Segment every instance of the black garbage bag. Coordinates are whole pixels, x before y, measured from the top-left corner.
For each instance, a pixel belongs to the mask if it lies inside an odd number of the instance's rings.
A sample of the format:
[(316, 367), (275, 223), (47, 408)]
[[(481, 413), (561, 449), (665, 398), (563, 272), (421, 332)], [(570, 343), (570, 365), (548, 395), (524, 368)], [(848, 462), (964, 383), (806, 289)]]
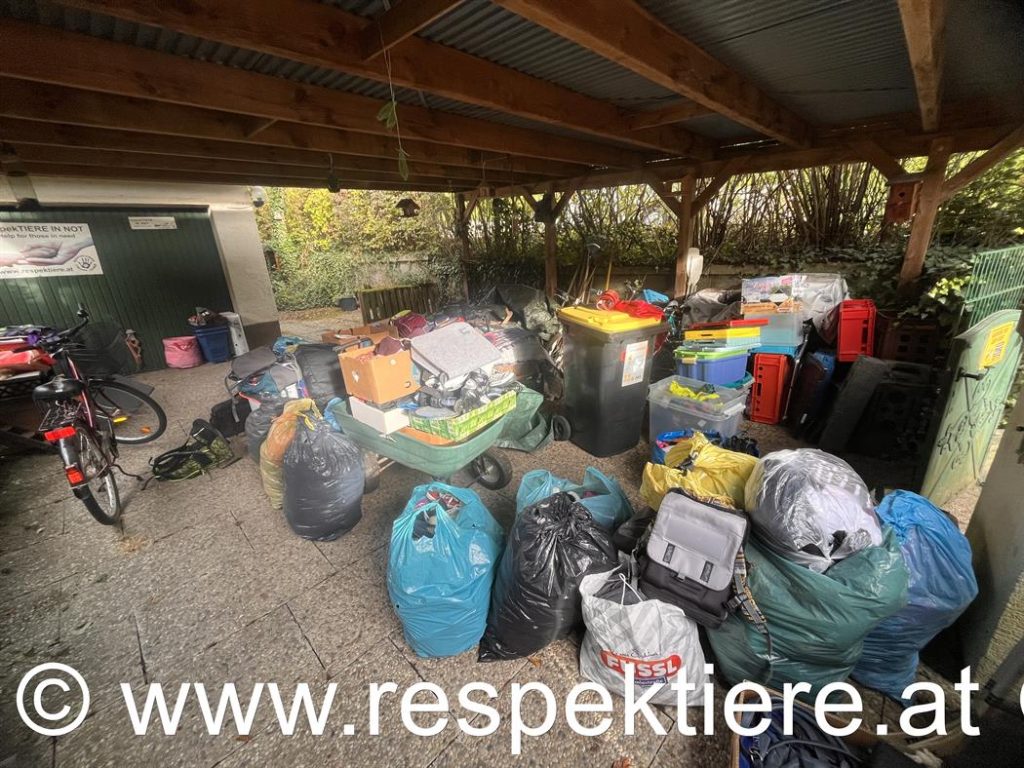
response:
[(578, 589), (581, 581), (588, 574), (609, 571), (618, 565), (618, 557), (609, 533), (594, 521), (587, 509), (569, 494), (559, 493), (524, 509), (513, 525), (498, 570), (492, 594), (487, 626), (479, 647), (478, 660), (482, 662), (524, 658), (565, 636), (582, 623), (582, 599)]
[(292, 530), (301, 537), (316, 540), (332, 540), (352, 529), (361, 519), (361, 503), (364, 491), (364, 471), (361, 451), (348, 437), (333, 430), (326, 421), (315, 422), (311, 429), (305, 420), (299, 420), (296, 433), (285, 455), (283, 469), (284, 487), (283, 510)]
[(260, 407), (251, 411), (245, 421), (244, 428), (247, 440), (249, 456), (258, 464), (260, 460), (260, 448), (265, 440), (274, 419), (281, 414), (287, 398), (272, 396), (268, 396), (260, 402)]

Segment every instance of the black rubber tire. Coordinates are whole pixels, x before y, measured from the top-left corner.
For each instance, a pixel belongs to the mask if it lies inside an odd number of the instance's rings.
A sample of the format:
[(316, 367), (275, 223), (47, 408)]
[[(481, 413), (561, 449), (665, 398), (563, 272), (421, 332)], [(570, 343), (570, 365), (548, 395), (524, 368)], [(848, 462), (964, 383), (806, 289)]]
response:
[[(72, 489), (74, 496), (81, 500), (94, 519), (105, 525), (116, 525), (121, 517), (122, 508), (119, 491), (112, 467), (106, 466), (93, 478), (92, 483), (102, 482), (102, 490), (106, 493), (109, 510), (105, 508), (95, 496), (91, 485), (82, 485)], [(74, 461), (85, 471), (89, 471), (90, 460), (94, 459), (102, 462), (106, 460), (91, 431), (86, 428), (79, 428), (75, 438), (69, 439), (81, 441), (74, 445), (62, 442), (63, 450), (68, 452), (70, 459)]]
[(571, 438), (572, 430), (571, 425), (567, 418), (560, 414), (554, 414), (551, 418), (551, 427), (554, 441), (567, 441)]
[(119, 521), (122, 509), (117, 485), (113, 478), (110, 469), (103, 478), (110, 478), (110, 487), (115, 503), (115, 512), (112, 516), (104, 510), (95, 497), (91, 489), (87, 486), (73, 489), (74, 496), (81, 500), (91, 515), (100, 523), (104, 525), (116, 525)]
[(379, 488), (381, 471), (378, 454), (363, 449), (362, 454), (363, 458), (364, 480), (364, 494), (368, 494), (375, 491)]
[(166, 414), (158, 403), (146, 394), (126, 384), (117, 381), (95, 380), (89, 380), (90, 393), (98, 407), (103, 407), (103, 396), (96, 394), (106, 390), (121, 391), (137, 399), (152, 411), (156, 417), (157, 427), (150, 433), (138, 436), (127, 437), (118, 434), (116, 426), (113, 431), (115, 441), (119, 444), (137, 445), (148, 443), (159, 438), (166, 431), (167, 421)]
[(476, 481), (483, 487), (490, 490), (498, 490), (505, 487), (511, 482), (514, 472), (511, 464), (502, 454), (492, 451), (486, 451), (472, 461), (469, 467)]

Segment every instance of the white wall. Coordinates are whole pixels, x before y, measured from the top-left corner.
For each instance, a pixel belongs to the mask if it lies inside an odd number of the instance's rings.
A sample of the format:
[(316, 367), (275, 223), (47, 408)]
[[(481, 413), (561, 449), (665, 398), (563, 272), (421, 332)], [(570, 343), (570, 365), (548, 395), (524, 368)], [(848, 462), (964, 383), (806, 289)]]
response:
[[(115, 181), (33, 176), (30, 180), (0, 178), (0, 204), (14, 204), (19, 197), (31, 192), (42, 205), (148, 206), (208, 206), (234, 308), (247, 328), (269, 323), (277, 324), (278, 316), (256, 223), (251, 197), (247, 187), (226, 185)], [(261, 337), (268, 335), (265, 325)]]

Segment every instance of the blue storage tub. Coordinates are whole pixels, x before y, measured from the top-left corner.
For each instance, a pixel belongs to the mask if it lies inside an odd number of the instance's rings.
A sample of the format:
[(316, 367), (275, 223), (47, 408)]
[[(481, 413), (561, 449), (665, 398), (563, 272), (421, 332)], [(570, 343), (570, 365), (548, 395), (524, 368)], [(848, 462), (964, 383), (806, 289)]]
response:
[[(694, 356), (687, 357), (682, 350), (677, 350), (677, 375), (714, 384), (725, 385), (740, 379), (745, 375), (747, 366), (748, 353), (745, 349), (738, 354), (714, 359), (704, 358), (699, 352)], [(678, 359), (681, 354), (687, 359)]]
[(230, 327), (226, 325), (217, 325), (213, 326), (196, 326), (193, 330), (198, 341), (205, 360), (210, 363), (224, 362), (231, 358), (233, 350), (230, 337)]

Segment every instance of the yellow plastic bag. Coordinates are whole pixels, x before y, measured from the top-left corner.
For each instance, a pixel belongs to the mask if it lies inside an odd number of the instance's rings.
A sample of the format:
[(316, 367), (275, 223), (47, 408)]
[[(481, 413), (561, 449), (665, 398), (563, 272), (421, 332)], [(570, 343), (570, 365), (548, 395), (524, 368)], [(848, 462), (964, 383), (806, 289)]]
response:
[(299, 420), (303, 418), (312, 429), (315, 422), (323, 419), (313, 399), (304, 398), (287, 402), (280, 416), (274, 419), (266, 438), (260, 448), (260, 466), (263, 488), (270, 500), (272, 508), (281, 508), (283, 503), (283, 462), (285, 454), (296, 433)]
[(681, 440), (668, 451), (665, 465), (648, 463), (645, 467), (641, 487), (641, 496), (653, 510), (659, 509), (664, 495), (672, 488), (681, 488), (696, 496), (716, 503), (743, 509), (745, 484), (757, 463), (756, 457), (712, 445), (703, 434), (695, 432), (692, 437)]

